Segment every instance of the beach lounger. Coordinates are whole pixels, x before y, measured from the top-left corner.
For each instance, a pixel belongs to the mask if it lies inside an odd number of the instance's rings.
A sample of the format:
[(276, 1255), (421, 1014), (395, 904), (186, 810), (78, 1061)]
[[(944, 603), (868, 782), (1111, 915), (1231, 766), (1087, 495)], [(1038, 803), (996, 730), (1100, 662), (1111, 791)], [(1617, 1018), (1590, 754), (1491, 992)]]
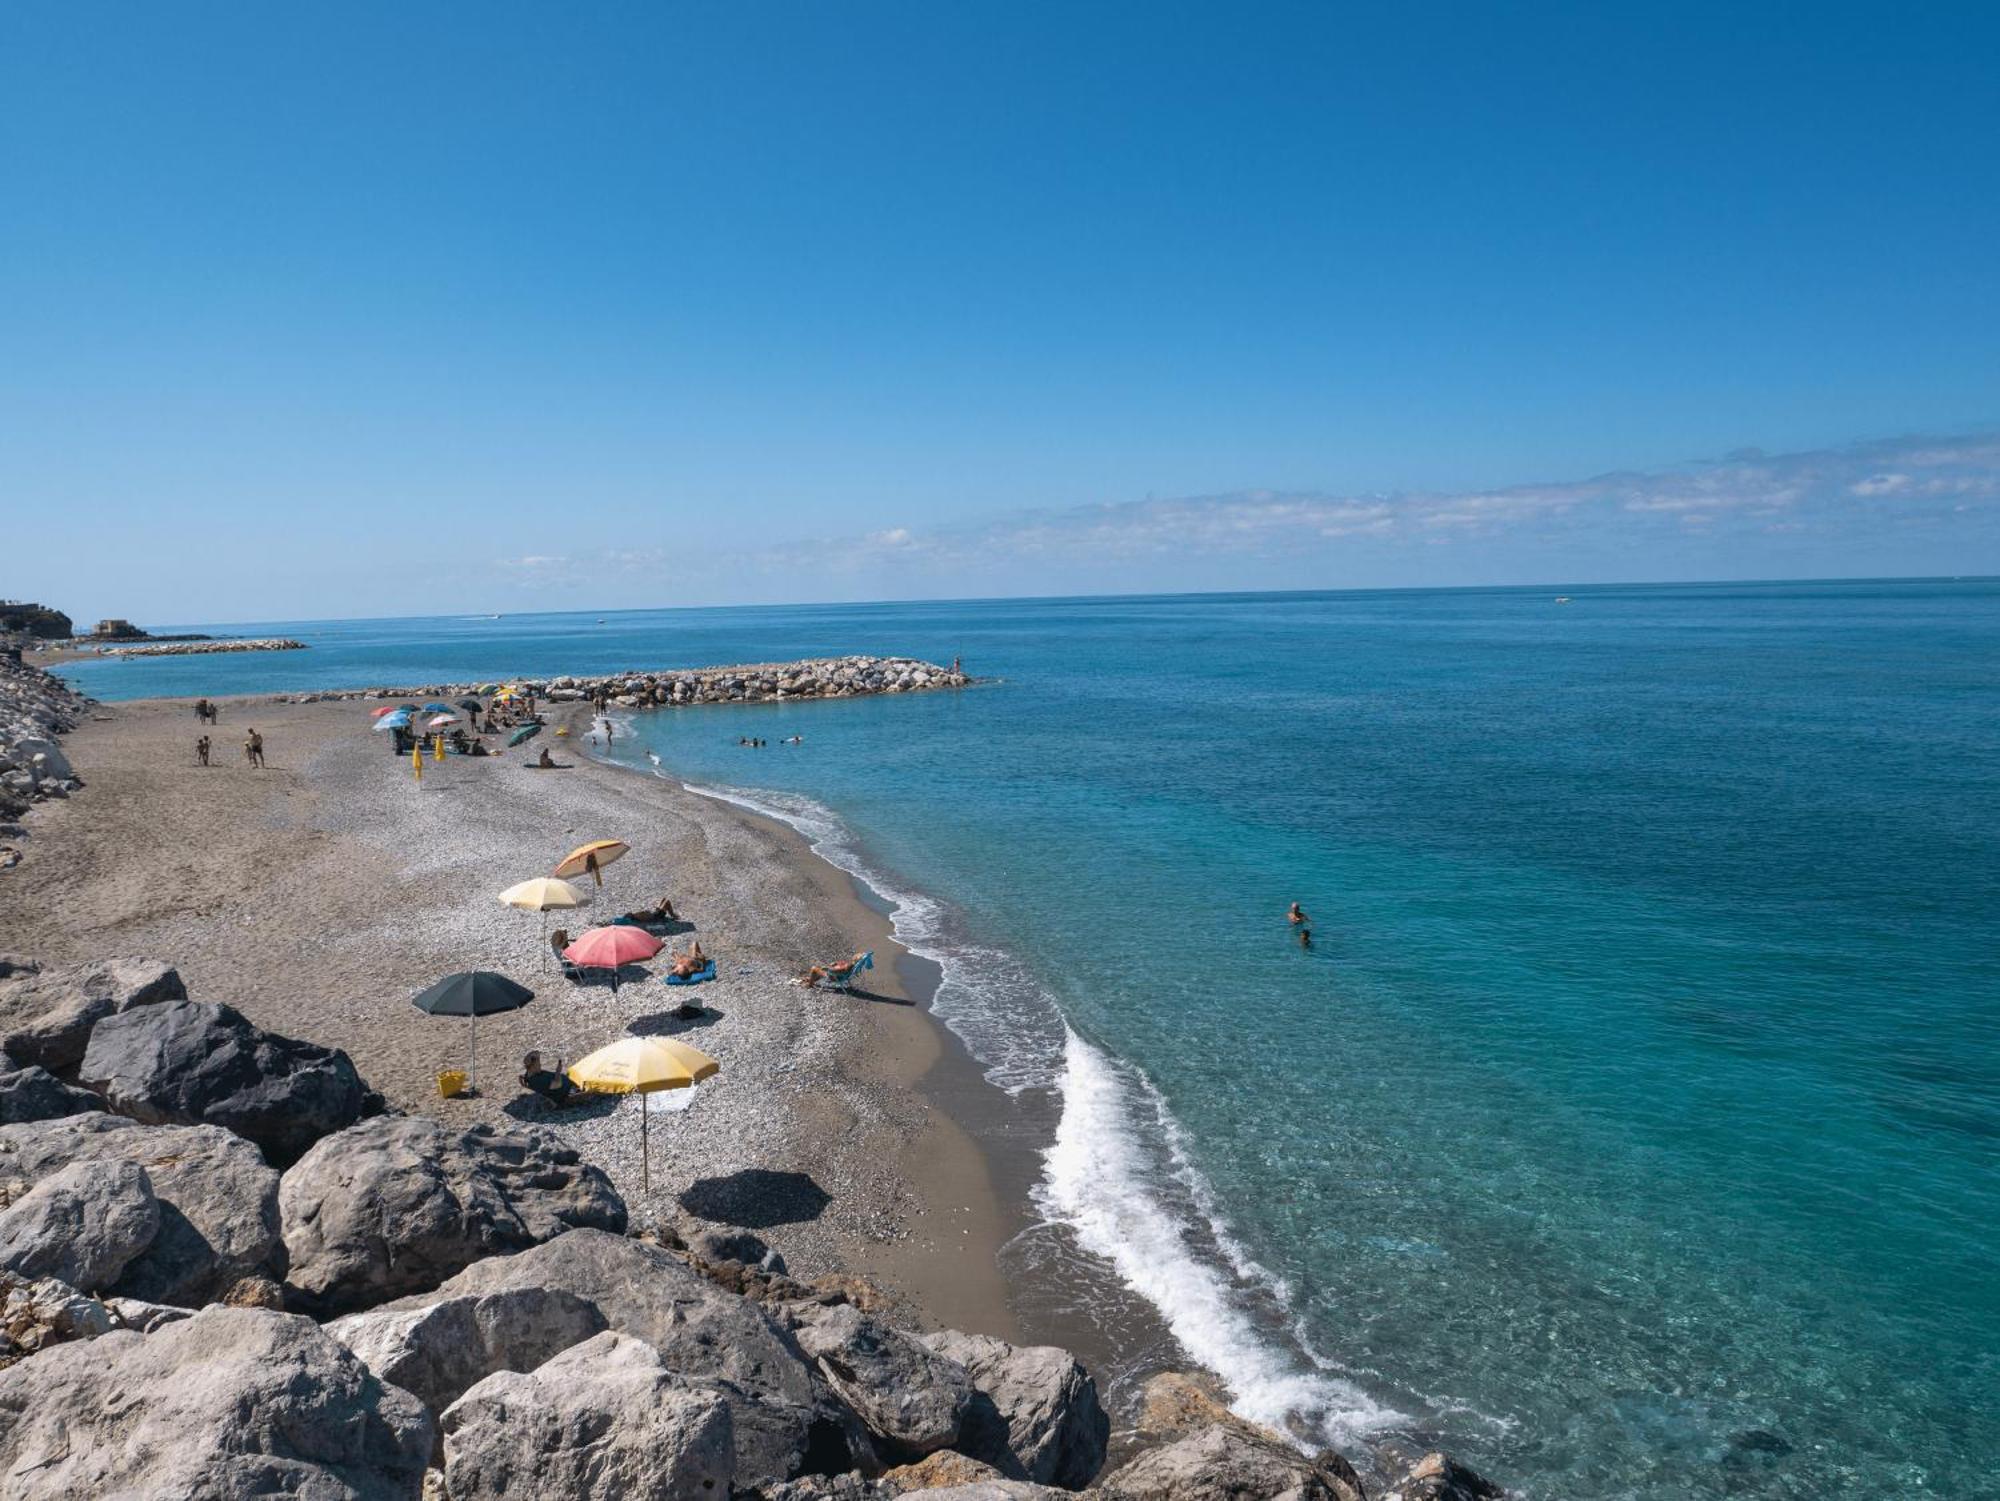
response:
[(849, 993), (857, 975), (874, 967), (872, 951), (867, 951), (850, 968), (830, 967), (823, 987), (845, 994)]
[(696, 984), (715, 979), (717, 974), (716, 962), (711, 958), (702, 969), (686, 976), (669, 973), (663, 976), (664, 984), (680, 986)]

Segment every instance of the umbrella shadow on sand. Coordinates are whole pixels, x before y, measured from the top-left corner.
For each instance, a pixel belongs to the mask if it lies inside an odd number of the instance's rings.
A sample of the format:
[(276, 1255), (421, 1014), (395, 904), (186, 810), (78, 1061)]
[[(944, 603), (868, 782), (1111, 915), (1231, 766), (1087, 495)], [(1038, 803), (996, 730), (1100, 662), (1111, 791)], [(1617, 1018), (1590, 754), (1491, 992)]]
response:
[(831, 1196), (806, 1173), (758, 1169), (747, 1169), (726, 1176), (698, 1179), (678, 1197), (682, 1207), (701, 1218), (743, 1228), (758, 1229), (816, 1220), (831, 1201)]
[(907, 998), (874, 992), (857, 984), (838, 994), (855, 999), (886, 1005), (904, 1007), (914, 1006), (915, 1002)]
[[(723, 1019), (727, 1013), (706, 1006), (690, 1016), (679, 1009), (648, 1014), (633, 1018), (627, 1025), (627, 1032), (639, 1036), (671, 1036), (711, 1026)], [(698, 1001), (690, 1001), (688, 1005), (700, 1005)]]
[(608, 1116), (616, 1110), (621, 1096), (607, 1095), (586, 1096), (580, 1103), (559, 1108), (530, 1092), (525, 1091), (501, 1107), (504, 1114), (516, 1120), (538, 1124), (570, 1123), (594, 1120)]

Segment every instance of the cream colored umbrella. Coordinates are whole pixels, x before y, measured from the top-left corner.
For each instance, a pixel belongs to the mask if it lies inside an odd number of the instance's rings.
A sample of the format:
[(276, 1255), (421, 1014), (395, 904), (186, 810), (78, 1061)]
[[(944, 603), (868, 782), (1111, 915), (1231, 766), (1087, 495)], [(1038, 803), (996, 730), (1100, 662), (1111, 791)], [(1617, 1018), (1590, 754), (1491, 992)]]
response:
[(565, 880), (552, 877), (541, 877), (519, 883), (498, 894), (502, 903), (521, 910), (531, 910), (542, 914), (541, 965), (546, 968), (548, 948), (546, 930), (547, 911), (577, 908), (589, 903), (590, 895)]
[[(645, 1093), (689, 1087), (719, 1072), (717, 1061), (694, 1047), (666, 1038), (628, 1036), (589, 1054), (570, 1067), (568, 1077), (586, 1091), (606, 1093)], [(649, 1189), (649, 1150), (645, 1104), (642, 1099), (641, 1121), (642, 1147), (642, 1187)]]

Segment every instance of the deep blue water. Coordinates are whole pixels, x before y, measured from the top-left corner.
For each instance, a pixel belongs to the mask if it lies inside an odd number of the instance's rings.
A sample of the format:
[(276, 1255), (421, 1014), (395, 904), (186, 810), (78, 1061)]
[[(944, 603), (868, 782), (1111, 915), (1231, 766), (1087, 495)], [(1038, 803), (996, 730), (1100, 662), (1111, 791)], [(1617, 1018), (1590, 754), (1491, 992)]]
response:
[[(617, 749), (785, 813), (904, 902), (904, 932), (949, 967), (940, 1007), (1009, 1089), (1060, 1090), (1064, 1117), (1037, 1199), (1065, 1245), (1102, 1258), (1159, 1304), (1182, 1342), (1229, 1377), (1247, 1411), (1353, 1442), (1378, 1432), (1439, 1436), (1490, 1473), (1546, 1498), (1987, 1495), (2000, 1434), (2000, 956), (2000, 583), (1978, 581), (1605, 588), (1387, 593), (904, 605), (275, 626), (314, 643), (310, 653), (88, 665), (72, 675), (101, 696), (196, 694), (896, 650), (965, 664), (999, 681), (957, 694), (647, 714)], [(1296, 898), (1313, 914), (1313, 950), (1292, 943), (1282, 912)]]

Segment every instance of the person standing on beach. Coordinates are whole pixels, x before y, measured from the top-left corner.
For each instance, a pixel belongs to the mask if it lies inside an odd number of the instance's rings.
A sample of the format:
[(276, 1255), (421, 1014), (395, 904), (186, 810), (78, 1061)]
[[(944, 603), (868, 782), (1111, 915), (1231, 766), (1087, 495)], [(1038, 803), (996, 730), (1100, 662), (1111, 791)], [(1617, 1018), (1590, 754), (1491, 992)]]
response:
[(264, 765), (264, 750), (262, 736), (252, 727), (248, 732), (245, 743), (246, 758), (253, 768), (262, 769)]
[(204, 734), (196, 741), (196, 752), (199, 766), (205, 767), (210, 766), (211, 740), (208, 735)]

